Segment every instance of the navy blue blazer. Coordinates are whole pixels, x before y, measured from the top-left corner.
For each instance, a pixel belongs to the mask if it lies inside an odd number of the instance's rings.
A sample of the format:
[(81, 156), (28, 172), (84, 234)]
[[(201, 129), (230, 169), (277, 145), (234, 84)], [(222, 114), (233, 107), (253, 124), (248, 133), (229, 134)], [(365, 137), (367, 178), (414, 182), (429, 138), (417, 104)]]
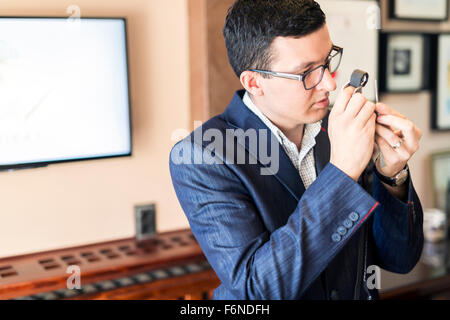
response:
[[(323, 119), (321, 132), (317, 135), (314, 150), (317, 178), (306, 191), (299, 174), (281, 145), (277, 143), (280, 169), (272, 175), (261, 175), (261, 168), (270, 166), (249, 144), (250, 139), (242, 135), (249, 129), (269, 129), (242, 101), (244, 91), (237, 91), (224, 113), (210, 119), (173, 147), (170, 157), (170, 171), (175, 191), (193, 232), (207, 259), (222, 283), (214, 292), (214, 299), (375, 299), (379, 297), (376, 289), (368, 290), (365, 280), (371, 275), (366, 272), (368, 266), (375, 265), (395, 273), (407, 273), (418, 263), (423, 247), (422, 208), (410, 176), (408, 180), (408, 199), (406, 203), (391, 195), (373, 172), (373, 161), (369, 164), (357, 183), (330, 162), (330, 144), (327, 132), (328, 115)], [(224, 148), (211, 148), (212, 137), (201, 136), (209, 129), (226, 137), (226, 131), (233, 129), (236, 138), (231, 145), (229, 138), (223, 138)], [(270, 133), (270, 139), (260, 141), (259, 147), (265, 146), (270, 154), (274, 135)], [(239, 163), (235, 157), (239, 150), (245, 152), (246, 161)], [(209, 155), (208, 161), (200, 161), (205, 154)]]

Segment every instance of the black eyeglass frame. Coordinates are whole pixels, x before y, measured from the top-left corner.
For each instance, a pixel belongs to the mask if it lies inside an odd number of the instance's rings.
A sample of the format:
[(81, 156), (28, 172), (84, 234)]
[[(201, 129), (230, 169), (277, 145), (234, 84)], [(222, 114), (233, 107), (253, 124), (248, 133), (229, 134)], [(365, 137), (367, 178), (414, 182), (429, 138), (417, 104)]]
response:
[[(271, 76), (289, 79), (300, 81), (303, 83), (305, 90), (310, 90), (317, 86), (321, 82), (323, 78), (324, 72), (326, 68), (329, 69), (330, 73), (334, 73), (339, 67), (342, 59), (343, 52), (343, 48), (335, 45), (333, 45), (331, 50), (328, 56), (325, 64), (318, 66), (299, 75), (295, 74), (265, 70), (253, 69), (249, 69), (249, 71), (256, 72), (263, 74), (271, 75)], [(309, 74), (320, 68), (322, 68), (322, 72), (319, 81), (313, 87), (307, 88), (306, 84), (305, 79)], [(331, 71), (329, 68), (330, 66), (331, 59), (338, 55), (339, 53), (341, 56), (337, 65), (336, 70)], [(331, 55), (334, 49), (335, 53)]]

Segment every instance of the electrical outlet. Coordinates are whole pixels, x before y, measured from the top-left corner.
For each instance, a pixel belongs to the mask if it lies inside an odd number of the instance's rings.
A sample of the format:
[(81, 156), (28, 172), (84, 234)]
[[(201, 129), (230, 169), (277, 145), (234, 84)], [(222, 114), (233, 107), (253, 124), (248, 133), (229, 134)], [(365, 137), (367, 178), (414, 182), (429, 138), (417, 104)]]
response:
[(139, 205), (135, 206), (135, 216), (136, 236), (136, 240), (140, 241), (141, 240), (145, 240), (152, 237), (156, 234), (156, 215), (155, 204), (148, 204), (146, 205)]

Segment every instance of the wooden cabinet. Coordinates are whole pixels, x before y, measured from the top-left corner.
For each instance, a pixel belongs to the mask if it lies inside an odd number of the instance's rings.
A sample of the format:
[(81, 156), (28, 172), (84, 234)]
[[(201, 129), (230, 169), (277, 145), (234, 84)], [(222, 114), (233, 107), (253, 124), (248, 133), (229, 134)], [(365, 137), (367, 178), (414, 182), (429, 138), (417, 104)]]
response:
[[(211, 299), (213, 290), (221, 283), (208, 263), (190, 230), (181, 230), (158, 235), (147, 241), (137, 243), (133, 238), (84, 246), (0, 259), (0, 299), (54, 300), (59, 299), (198, 299)], [(77, 271), (79, 271), (80, 288), (67, 288), (76, 284)]]

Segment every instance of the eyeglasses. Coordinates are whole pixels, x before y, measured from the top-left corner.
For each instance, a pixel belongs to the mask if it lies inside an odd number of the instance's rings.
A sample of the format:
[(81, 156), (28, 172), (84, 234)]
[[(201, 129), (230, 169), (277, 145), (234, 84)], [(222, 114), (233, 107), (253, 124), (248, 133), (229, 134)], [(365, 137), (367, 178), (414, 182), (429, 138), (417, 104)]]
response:
[(289, 79), (300, 81), (302, 81), (304, 86), (305, 90), (310, 90), (317, 86), (321, 81), (323, 77), (325, 69), (328, 69), (331, 74), (337, 71), (341, 61), (343, 52), (343, 48), (333, 45), (333, 46), (328, 56), (326, 63), (318, 66), (299, 75), (287, 73), (270, 71), (265, 70), (251, 69), (249, 71), (257, 72), (263, 74), (271, 75), (271, 76)]

